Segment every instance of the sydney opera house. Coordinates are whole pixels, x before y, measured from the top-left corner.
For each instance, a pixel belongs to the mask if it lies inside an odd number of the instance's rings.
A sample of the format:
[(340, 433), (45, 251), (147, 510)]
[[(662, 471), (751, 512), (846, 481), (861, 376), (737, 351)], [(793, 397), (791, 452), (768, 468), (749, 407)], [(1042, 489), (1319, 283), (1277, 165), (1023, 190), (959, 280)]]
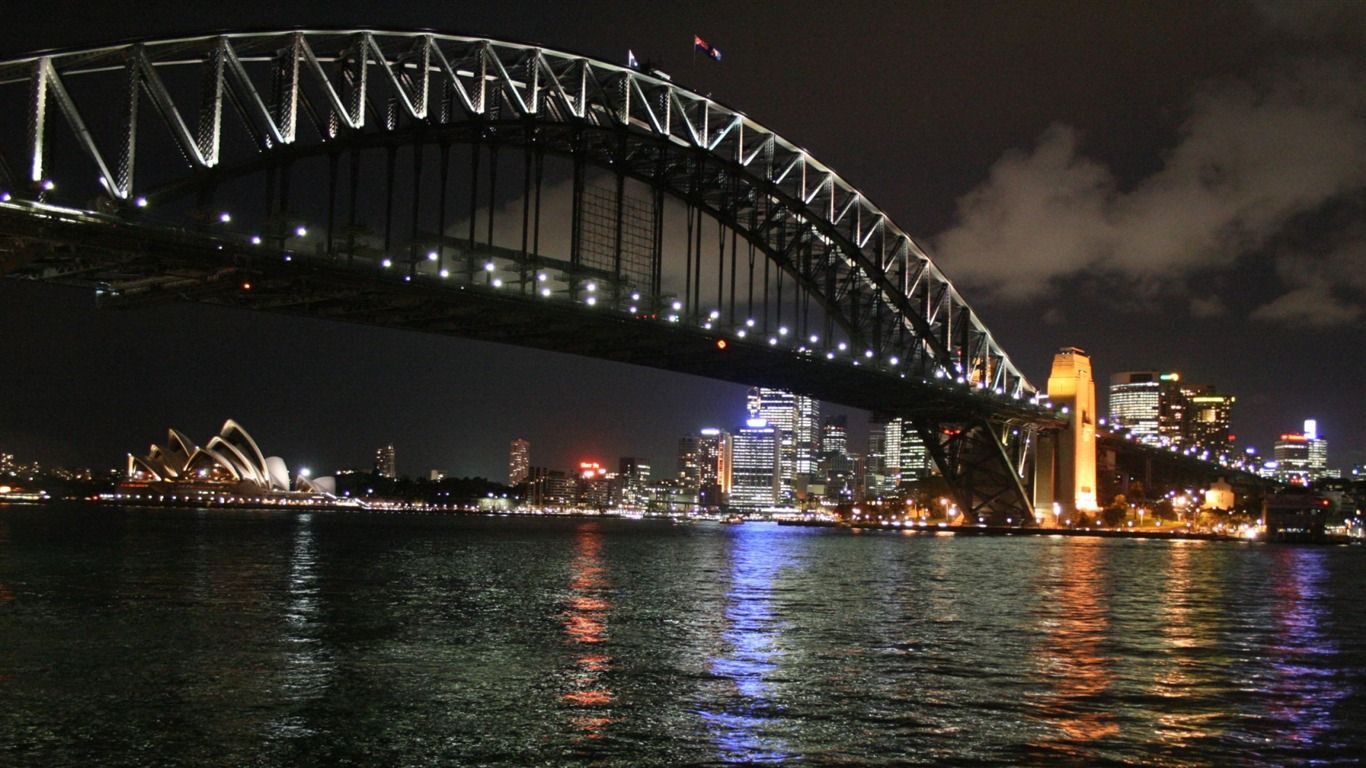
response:
[(309, 478), (302, 476), (291, 477), (286, 463), (277, 456), (265, 456), (253, 438), (236, 422), (230, 419), (224, 423), (222, 429), (203, 446), (197, 445), (176, 428), (168, 430), (165, 445), (152, 444), (146, 456), (128, 455), (125, 480), (120, 487), (120, 497), (159, 499), (169, 494), (171, 499), (191, 501), (197, 498), (235, 503), (296, 501), (301, 500), (325, 501), (335, 499), (335, 479), (331, 477)]

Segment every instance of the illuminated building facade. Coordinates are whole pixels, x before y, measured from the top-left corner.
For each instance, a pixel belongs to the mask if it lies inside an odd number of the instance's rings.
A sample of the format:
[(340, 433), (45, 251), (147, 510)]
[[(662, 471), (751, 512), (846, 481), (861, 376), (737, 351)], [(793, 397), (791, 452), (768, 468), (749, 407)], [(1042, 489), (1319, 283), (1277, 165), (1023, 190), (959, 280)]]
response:
[(181, 493), (224, 494), (263, 496), (276, 496), (293, 492), (334, 495), (336, 490), (335, 478), (327, 477), (309, 479), (305, 470), (292, 482), (286, 462), (276, 456), (265, 456), (253, 438), (236, 422), (229, 418), (220, 431), (201, 448), (177, 429), (168, 429), (165, 446), (153, 444), (145, 456), (128, 455), (123, 489), (173, 489)]
[(374, 463), (374, 473), (380, 477), (391, 478), (397, 478), (396, 467), (396, 451), (393, 444), (391, 444), (377, 448)]
[(1327, 476), (1327, 441), (1319, 436), (1316, 420), (1305, 420), (1303, 432), (1282, 434), (1274, 445), (1275, 477), (1285, 482), (1300, 484), (1306, 484)]
[(731, 489), (732, 477), (733, 443), (731, 435), (723, 430), (705, 427), (696, 434), (682, 437), (679, 444), (679, 473), (681, 478), (696, 493), (699, 507), (718, 508), (724, 504)]
[(1150, 444), (1159, 444), (1163, 435), (1171, 436), (1180, 434), (1182, 406), (1177, 402), (1180, 398), (1179, 374), (1174, 372), (1142, 371), (1128, 371), (1112, 374), (1109, 389), (1109, 421), (1114, 428), (1127, 430), (1138, 441)]
[(819, 401), (787, 390), (756, 387), (750, 389), (747, 396), (747, 410), (749, 419), (762, 419), (776, 430), (780, 444), (780, 494), (783, 499), (791, 499), (795, 491), (803, 488), (819, 468), (821, 431)]
[(760, 510), (777, 506), (781, 498), (780, 442), (779, 431), (762, 419), (755, 418), (747, 420), (746, 425), (738, 429), (734, 435), (730, 493), (728, 506), (740, 509)]
[(519, 438), (511, 441), (508, 466), (508, 485), (513, 487), (520, 485), (528, 480), (530, 471), (530, 444), (528, 440)]
[(1235, 396), (1218, 394), (1212, 385), (1202, 385), (1198, 387), (1182, 387), (1185, 400), (1185, 426), (1182, 437), (1183, 444), (1191, 445), (1202, 451), (1207, 451), (1215, 458), (1231, 450), (1234, 437), (1231, 431), (1230, 421), (1232, 406), (1236, 400)]
[(1070, 416), (1069, 426), (1058, 437), (1051, 487), (1061, 510), (1066, 513), (1087, 512), (1098, 509), (1096, 486), (1096, 394), (1089, 357), (1080, 348), (1066, 347), (1055, 354), (1047, 387), (1048, 396), (1056, 404), (1066, 408)]

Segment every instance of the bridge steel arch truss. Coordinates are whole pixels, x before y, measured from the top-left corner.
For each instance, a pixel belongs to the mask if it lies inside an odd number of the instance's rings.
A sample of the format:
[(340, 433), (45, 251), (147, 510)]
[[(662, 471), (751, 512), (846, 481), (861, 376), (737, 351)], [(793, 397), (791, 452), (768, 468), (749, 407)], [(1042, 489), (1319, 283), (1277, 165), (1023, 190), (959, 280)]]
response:
[[(950, 282), (911, 237), (847, 181), (796, 145), (743, 114), (673, 83), (662, 76), (536, 46), (423, 32), (287, 30), (138, 42), (83, 50), (46, 53), (0, 62), (0, 93), (22, 89), (27, 105), (24, 129), (0, 136), (0, 190), (39, 205), (54, 203), (72, 167), (98, 179), (99, 209), (116, 217), (301, 157), (328, 156), (334, 170), (340, 153), (370, 147), (439, 144), (443, 163), (453, 142), (487, 147), (517, 145), (540, 152), (574, 158), (576, 196), (583, 162), (645, 183), (728, 226), (789, 278), (794, 289), (823, 308), (825, 328), (799, 329), (803, 339), (844, 337), (854, 362), (996, 398), (1012, 415), (1056, 420), (1038, 405), (1040, 397)], [(946, 414), (941, 399), (934, 414), (912, 414), (947, 477), (990, 489), (959, 496), (964, 508), (998, 518), (1028, 509), (1020, 479), (1023, 463), (1010, 455), (1009, 425), (979, 407)], [(735, 315), (721, 320), (701, 297), (700, 280), (674, 307), (680, 321), (744, 332)], [(187, 168), (168, 177), (139, 163), (141, 147), (168, 139)], [(93, 76), (121, 84), (117, 92), (80, 93), (74, 84)], [(59, 123), (81, 160), (56, 156)], [(200, 83), (195, 111), (186, 111), (181, 81)], [(476, 263), (472, 220), (464, 267), (472, 281)], [(647, 300), (668, 313), (656, 277)], [(583, 300), (578, 273), (568, 275), (570, 299)], [(799, 352), (836, 354), (814, 345)], [(330, 209), (327, 247), (334, 248)], [(438, 238), (444, 267), (445, 229)]]

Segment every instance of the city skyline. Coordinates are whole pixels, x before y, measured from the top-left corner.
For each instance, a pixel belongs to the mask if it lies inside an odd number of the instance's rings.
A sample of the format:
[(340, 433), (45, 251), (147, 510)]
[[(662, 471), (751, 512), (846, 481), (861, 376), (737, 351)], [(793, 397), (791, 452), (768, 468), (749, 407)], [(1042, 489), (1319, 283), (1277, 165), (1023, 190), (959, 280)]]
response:
[[(1326, 24), (1323, 8), (1307, 8), (1295, 23), (1260, 6), (1207, 8), (1154, 7), (1127, 14), (1075, 14), (1065, 7), (1003, 10), (1012, 33), (983, 50), (974, 9), (912, 8), (895, 18), (908, 29), (936, 29), (934, 66), (894, 67), (867, 45), (857, 8), (811, 27), (822, 14), (795, 14), (761, 37), (755, 9), (680, 9), (665, 5), (644, 22), (627, 25), (596, 9), (517, 14), (502, 7), (392, 11), (384, 26), (430, 26), (566, 45), (615, 61), (628, 46), (665, 67), (681, 82), (745, 110), (816, 152), (861, 186), (925, 244), (1036, 385), (1042, 385), (1053, 349), (1073, 344), (1090, 352), (1101, 383), (1113, 372), (1157, 366), (1181, 371), (1239, 397), (1233, 419), (1240, 441), (1269, 451), (1276, 436), (1313, 417), (1333, 447), (1329, 464), (1346, 468), (1365, 459), (1366, 423), (1358, 384), (1366, 374), (1361, 345), (1358, 220), (1362, 203), (1360, 121), (1335, 106), (1333, 86), (1363, 67), (1351, 24)], [(373, 446), (393, 441), (414, 475), (433, 467), (499, 478), (499, 445), (523, 433), (536, 444), (565, 446), (564, 467), (580, 453), (668, 457), (668, 443), (699, 424), (731, 422), (727, 404), (745, 387), (514, 348), (198, 307), (166, 307), (125, 313), (97, 312), (79, 290), (0, 282), (0, 328), (8, 341), (0, 425), (5, 450), (50, 463), (98, 465), (129, 450), (130, 441), (169, 422), (207, 431), (225, 412), (278, 432), (262, 438), (310, 466), (367, 466)], [(1332, 162), (1302, 165), (1317, 173), (1294, 199), (1281, 194), (1277, 170), (1244, 157), (1200, 154), (1217, 137), (1253, 140), (1230, 124), (1265, 127), (1292, 116), (1306, 144), (1322, 146)], [(52, 18), (25, 17), (0, 33), (0, 48), (9, 53), (150, 33), (188, 32), (187, 21), (128, 19), (96, 7), (81, 12), (109, 22), (74, 31)], [(1214, 222), (1249, 230), (1248, 242), (1202, 241), (1209, 231), (1164, 204), (1163, 190), (1188, 191), (1202, 201), (1227, 202), (1180, 175), (1195, 161), (1217, 161), (1263, 195), (1212, 208)], [(1113, 218), (1129, 236), (1155, 211), (1165, 211), (1174, 234), (1193, 234), (1191, 254), (1102, 230), (1096, 238), (1108, 249), (1097, 257), (1064, 232), (1096, 233), (1095, 219)], [(250, 25), (324, 23), (363, 14), (359, 5), (281, 7)], [(1060, 242), (1021, 226), (1019, 203), (1041, 185), (1074, 196), (1041, 195)], [(872, 50), (835, 74), (788, 43), (817, 35), (833, 50)], [(708, 30), (728, 54), (724, 63), (704, 68), (687, 63), (687, 29)], [(821, 95), (818, 110), (773, 96), (777, 80)], [(221, 8), (193, 25), (234, 26), (239, 11)], [(1141, 55), (1114, 43), (1137, 35), (1159, 42)], [(302, 348), (337, 367), (306, 370), (296, 362)], [(994, 254), (1034, 254), (1042, 245), (1057, 258), (1002, 261)], [(1041, 57), (1022, 69), (1003, 66), (1020, 49)], [(1159, 275), (1133, 265), (1138, 254), (1169, 269)], [(1261, 199), (1277, 212), (1267, 220), (1246, 214)], [(1066, 75), (1067, 89), (1041, 89), (1057, 72)], [(1102, 74), (1084, 64), (1103, 54), (1109, 66)], [(1117, 101), (1116, 85), (1143, 84)]]

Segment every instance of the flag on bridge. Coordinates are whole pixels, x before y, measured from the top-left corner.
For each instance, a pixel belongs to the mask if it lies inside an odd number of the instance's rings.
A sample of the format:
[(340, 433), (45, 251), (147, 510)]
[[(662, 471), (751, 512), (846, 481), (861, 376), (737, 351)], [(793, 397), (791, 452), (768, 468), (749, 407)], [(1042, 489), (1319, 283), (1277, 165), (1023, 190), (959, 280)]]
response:
[(640, 69), (639, 63), (632, 50), (628, 49), (627, 63), (629, 68), (634, 69)]
[(701, 51), (714, 60), (719, 62), (722, 58), (721, 52), (695, 33), (694, 38), (694, 51)]

